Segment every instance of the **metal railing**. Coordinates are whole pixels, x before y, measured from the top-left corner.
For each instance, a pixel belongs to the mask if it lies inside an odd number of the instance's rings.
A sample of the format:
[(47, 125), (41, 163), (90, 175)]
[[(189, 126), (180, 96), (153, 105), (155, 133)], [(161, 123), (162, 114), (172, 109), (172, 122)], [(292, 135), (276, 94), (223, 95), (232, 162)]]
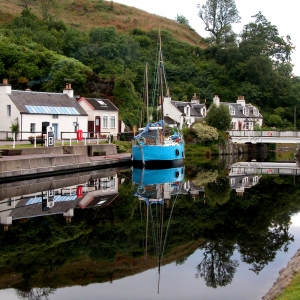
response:
[(61, 132), (61, 138), (62, 146), (64, 145), (65, 141), (68, 141), (69, 145), (72, 145), (73, 142), (78, 142), (76, 143), (83, 141), (85, 146), (87, 144), (94, 143), (99, 144), (99, 142), (104, 141), (108, 141), (110, 144), (114, 136), (109, 133), (111, 132), (81, 132), (82, 139), (78, 139), (78, 133), (76, 132)]
[(257, 131), (248, 130), (248, 131), (233, 130), (228, 132), (231, 137), (300, 137), (300, 131), (278, 131), (274, 130), (264, 131), (257, 130)]
[[(4, 141), (9, 143), (11, 142), (14, 149), (17, 141), (22, 142), (27, 141), (33, 144), (35, 148), (37, 144), (45, 144), (47, 147), (47, 135), (41, 131), (35, 132), (23, 131), (16, 134), (12, 132), (4, 131), (0, 131), (0, 141)], [(113, 139), (113, 135), (110, 134), (110, 132), (82, 132), (82, 140), (79, 142), (83, 141), (85, 145), (88, 143), (95, 143), (97, 144), (102, 141), (108, 141), (108, 143), (111, 143)], [(61, 132), (61, 136), (60, 140), (62, 141), (62, 147), (67, 140), (71, 146), (75, 142), (79, 143), (77, 132)], [(22, 139), (25, 135), (27, 137)]]

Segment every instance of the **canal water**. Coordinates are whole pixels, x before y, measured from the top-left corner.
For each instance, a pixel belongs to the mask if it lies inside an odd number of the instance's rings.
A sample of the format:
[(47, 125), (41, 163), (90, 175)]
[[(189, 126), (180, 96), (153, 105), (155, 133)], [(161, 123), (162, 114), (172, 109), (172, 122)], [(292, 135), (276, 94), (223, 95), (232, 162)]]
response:
[(247, 166), (242, 169), (235, 164), (230, 171), (207, 165), (162, 170), (110, 169), (75, 173), (67, 176), (49, 177), (0, 185), (0, 221), (2, 228), (0, 232), (0, 299), (65, 299), (208, 299), (261, 299), (271, 287), (278, 275), (298, 249), (300, 238), (300, 181), (297, 175), (297, 165), (274, 165), (261, 169)]

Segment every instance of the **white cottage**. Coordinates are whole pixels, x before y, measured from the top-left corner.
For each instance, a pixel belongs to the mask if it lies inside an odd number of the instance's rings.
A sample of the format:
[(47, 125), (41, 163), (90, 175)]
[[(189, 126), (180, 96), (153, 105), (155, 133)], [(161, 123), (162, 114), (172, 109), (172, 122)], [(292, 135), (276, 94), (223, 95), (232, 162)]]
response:
[(78, 102), (83, 109), (87, 112), (88, 116), (87, 126), (90, 133), (91, 137), (93, 137), (95, 132), (95, 136), (102, 134), (106, 135), (109, 134), (117, 138), (117, 133), (122, 131), (122, 128), (119, 128), (118, 108), (108, 99), (92, 98), (88, 98), (82, 97), (78, 99)]
[(201, 104), (199, 99), (194, 95), (190, 102), (179, 101), (175, 101), (171, 100), (171, 97), (164, 97), (164, 117), (168, 117), (172, 119), (177, 123), (179, 128), (181, 129), (185, 126), (189, 127), (196, 121), (203, 119), (206, 115), (206, 107), (205, 103)]
[(2, 109), (0, 111), (0, 131), (6, 131), (10, 132), (12, 124), (19, 124), (19, 135), (17, 138), (21, 140), (25, 140), (36, 132), (37, 134), (42, 132), (43, 130), (42, 126), (46, 124), (53, 127), (54, 131), (54, 137), (57, 139), (61, 139), (63, 132), (67, 133), (68, 132), (72, 133), (79, 129), (86, 133), (87, 129), (87, 114), (77, 102), (73, 95), (73, 90), (70, 84), (68, 84), (62, 93), (37, 92), (29, 90), (24, 91), (20, 90), (12, 90), (6, 79), (4, 79), (2, 84), (0, 84), (0, 101)]
[(246, 104), (244, 96), (239, 96), (236, 102), (237, 103), (220, 102), (220, 99), (217, 94), (213, 99), (213, 103), (217, 106), (221, 104), (228, 106), (229, 111), (232, 117), (231, 130), (253, 130), (255, 125), (261, 127), (263, 122), (263, 117), (260, 113), (258, 108), (251, 104), (252, 103)]

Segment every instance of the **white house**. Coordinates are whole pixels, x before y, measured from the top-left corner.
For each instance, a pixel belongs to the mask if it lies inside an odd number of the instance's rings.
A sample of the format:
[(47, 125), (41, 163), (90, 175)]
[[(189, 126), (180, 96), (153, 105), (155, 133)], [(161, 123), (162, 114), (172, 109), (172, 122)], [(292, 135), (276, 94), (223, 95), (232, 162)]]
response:
[(168, 117), (174, 120), (178, 125), (178, 127), (182, 129), (185, 126), (190, 127), (195, 121), (203, 119), (206, 115), (206, 107), (205, 103), (201, 104), (199, 98), (198, 100), (195, 94), (190, 102), (178, 101), (172, 101), (170, 96), (164, 97), (164, 117)]
[(54, 138), (59, 139), (66, 137), (68, 132), (71, 133), (76, 132), (77, 129), (81, 129), (83, 132), (87, 132), (87, 114), (81, 106), (77, 102), (73, 95), (73, 90), (70, 84), (68, 84), (62, 93), (38, 92), (28, 90), (24, 91), (20, 90), (12, 90), (11, 86), (5, 78), (2, 85), (0, 83), (0, 101), (2, 109), (0, 111), (0, 131), (6, 131), (10, 132), (12, 124), (19, 124), (19, 135), (17, 139), (24, 140), (31, 136), (36, 132), (38, 136), (43, 130), (42, 126), (48, 125), (53, 127), (54, 131)]
[[(90, 98), (82, 97), (78, 99), (78, 102), (83, 109), (87, 112), (88, 116), (87, 126), (88, 128), (88, 132), (92, 132), (96, 135), (103, 134), (110, 134), (116, 137), (118, 132), (122, 132), (122, 128), (119, 128), (118, 108), (108, 99)], [(94, 134), (91, 134), (92, 138)]]
[(231, 130), (253, 130), (255, 125), (261, 127), (263, 122), (263, 117), (260, 113), (258, 108), (251, 104), (252, 103), (246, 104), (244, 96), (239, 96), (236, 102), (237, 103), (220, 102), (220, 99), (217, 94), (213, 99), (213, 103), (217, 106), (221, 104), (228, 106), (229, 111), (232, 117)]

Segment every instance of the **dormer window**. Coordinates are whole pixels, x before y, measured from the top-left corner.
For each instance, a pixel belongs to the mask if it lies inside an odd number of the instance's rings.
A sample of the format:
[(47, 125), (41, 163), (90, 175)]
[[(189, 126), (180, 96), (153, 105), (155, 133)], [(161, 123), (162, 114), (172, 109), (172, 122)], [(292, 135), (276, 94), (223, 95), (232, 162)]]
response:
[(255, 116), (259, 116), (259, 110), (257, 108), (253, 107), (253, 113)]
[(249, 115), (249, 109), (247, 107), (243, 107), (243, 113), (246, 117), (247, 116)]
[(248, 177), (244, 177), (242, 180), (242, 184), (245, 185), (248, 183)]
[(190, 116), (190, 107), (188, 105), (186, 108), (186, 115), (189, 116)]
[(230, 178), (230, 183), (231, 187), (235, 185), (235, 178)]
[(230, 113), (231, 115), (235, 115), (235, 108), (231, 106), (229, 106)]

